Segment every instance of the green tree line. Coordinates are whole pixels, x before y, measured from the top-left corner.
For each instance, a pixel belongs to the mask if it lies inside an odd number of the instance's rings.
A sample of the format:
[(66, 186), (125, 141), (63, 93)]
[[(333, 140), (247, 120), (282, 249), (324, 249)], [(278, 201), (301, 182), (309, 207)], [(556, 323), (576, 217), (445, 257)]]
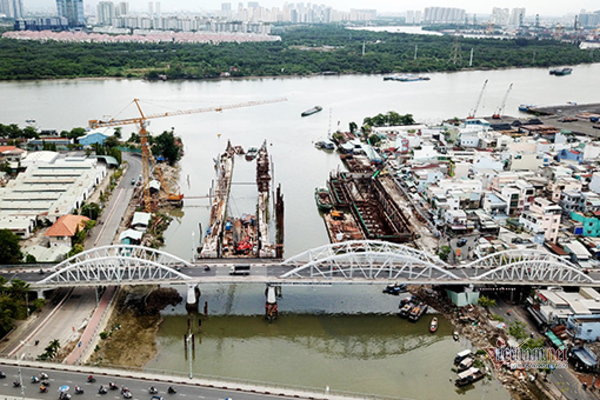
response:
[[(461, 38), (456, 48), (453, 36), (414, 35), (395, 33), (350, 30), (332, 25), (314, 26), (286, 26), (279, 42), (202, 44), (160, 43), (156, 44), (126, 43), (66, 43), (51, 41), (44, 42), (0, 39), (0, 80), (93, 77), (141, 77), (156, 79), (163, 74), (169, 79), (198, 79), (217, 78), (223, 73), (241, 77), (248, 76), (302, 75), (324, 73), (377, 73), (455, 71), (467, 68), (471, 49), (474, 55), (472, 68), (480, 69), (514, 67), (548, 67), (558, 65), (596, 62), (593, 52), (579, 49), (576, 45), (552, 40), (517, 39), (511, 40)], [(413, 57), (418, 46), (418, 58)], [(366, 51), (362, 55), (363, 43)]]

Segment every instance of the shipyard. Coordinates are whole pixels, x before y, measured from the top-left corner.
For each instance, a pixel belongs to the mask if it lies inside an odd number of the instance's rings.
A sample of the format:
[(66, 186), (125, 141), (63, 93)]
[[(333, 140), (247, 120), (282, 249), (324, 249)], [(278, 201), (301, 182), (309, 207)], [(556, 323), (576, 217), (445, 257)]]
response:
[[(62, 344), (53, 361), (86, 369), (128, 365), (142, 368), (171, 370), (183, 376), (221, 376), (224, 381), (235, 380), (231, 360), (254, 360), (260, 367), (235, 373), (255, 382), (267, 370), (274, 381), (289, 382), (284, 368), (273, 368), (258, 356), (272, 348), (301, 364), (315, 358), (317, 378), (298, 377), (302, 383), (326, 387), (332, 364), (351, 366), (372, 379), (374, 373), (365, 364), (404, 371), (397, 384), (364, 390), (389, 399), (400, 393), (414, 399), (420, 396), (408, 383), (436, 370), (439, 389), (450, 396), (533, 399), (584, 396), (595, 391), (596, 333), (599, 266), (595, 223), (599, 195), (597, 103), (528, 106), (526, 113), (513, 106), (529, 99), (508, 97), (505, 83), (483, 112), (482, 82), (477, 82), (461, 118), (453, 118), (454, 110), (435, 110), (440, 119), (423, 118), (407, 104), (393, 113), (385, 103), (376, 110), (344, 117), (357, 126), (339, 124), (325, 101), (307, 118), (301, 113), (317, 101), (280, 101), (278, 95), (253, 102), (236, 100), (209, 107), (214, 113), (179, 106), (186, 118), (205, 118), (203, 132), (186, 132), (177, 122), (140, 101), (139, 105), (157, 126), (145, 133), (140, 117), (90, 120), (90, 131), (74, 140), (48, 133), (24, 146), (3, 145), (3, 158), (14, 171), (4, 176), (0, 208), (0, 220), (11, 232), (19, 232), (23, 265), (7, 267), (8, 286), (20, 278), (37, 290), (29, 292), (29, 304), (45, 295), (48, 309), (54, 300), (60, 305), (56, 318), (66, 318), (61, 310), (81, 310), (44, 334), (33, 331), (36, 322), (20, 322), (0, 348), (3, 356), (30, 364), (43, 355), (51, 337)], [(496, 348), (509, 351), (521, 342), (543, 350), (567, 351), (568, 356), (551, 364), (528, 364), (497, 358)], [(286, 115), (305, 136), (266, 127), (260, 120), (237, 131), (226, 125), (246, 106), (263, 116)], [(164, 143), (177, 143), (179, 158), (172, 163), (158, 146)], [(135, 135), (128, 141), (129, 131), (118, 138), (111, 131), (128, 124)], [(434, 74), (416, 85), (430, 85), (443, 78)], [(390, 87), (378, 75), (369, 84)], [(246, 387), (227, 384), (252, 393), (261, 385)], [(88, 276), (86, 270), (110, 271)], [(578, 71), (558, 79), (575, 79)], [(412, 372), (401, 365), (415, 365)]]

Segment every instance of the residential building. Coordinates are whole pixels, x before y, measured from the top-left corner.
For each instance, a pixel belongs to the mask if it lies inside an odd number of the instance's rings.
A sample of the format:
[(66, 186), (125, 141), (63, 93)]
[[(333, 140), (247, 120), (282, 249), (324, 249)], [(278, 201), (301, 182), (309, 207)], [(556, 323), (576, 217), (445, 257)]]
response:
[(13, 19), (17, 20), (23, 18), (23, 7), (22, 0), (0, 0), (0, 14), (5, 14), (7, 18)]
[(96, 16), (97, 20), (97, 24), (111, 26), (114, 19), (116, 15), (115, 8), (115, 4), (111, 1), (100, 1), (97, 6), (97, 12)]
[(79, 144), (83, 146), (90, 146), (93, 144), (98, 144), (102, 145), (106, 139), (110, 136), (100, 131), (92, 131), (78, 139)]
[(519, 222), (525, 230), (531, 232), (534, 237), (534, 242), (541, 245), (546, 241), (556, 243), (560, 227), (561, 207), (543, 198), (536, 197), (533, 202), (529, 210), (525, 211), (520, 215)]
[(85, 26), (84, 9), (83, 0), (56, 0), (57, 9), (59, 17), (66, 18), (69, 27), (81, 27)]
[(73, 238), (76, 234), (84, 229), (89, 218), (84, 216), (67, 214), (60, 217), (47, 231), (44, 236), (48, 238), (51, 246), (55, 246), (61, 244), (71, 246)]
[(466, 13), (464, 9), (445, 7), (426, 7), (424, 11), (423, 23), (429, 24), (444, 23), (462, 23), (465, 21)]
[(600, 212), (590, 213), (586, 213), (586, 214), (574, 211), (573, 210), (570, 214), (571, 219), (581, 223), (581, 230), (576, 232), (576, 234), (580, 232), (582, 236), (587, 237), (600, 237)]

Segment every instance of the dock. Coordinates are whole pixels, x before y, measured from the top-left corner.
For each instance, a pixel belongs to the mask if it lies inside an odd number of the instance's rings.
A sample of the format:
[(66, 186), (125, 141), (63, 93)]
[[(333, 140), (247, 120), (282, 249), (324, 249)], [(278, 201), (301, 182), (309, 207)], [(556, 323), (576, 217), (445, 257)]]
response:
[(274, 258), (276, 255), (275, 246), (270, 239), (268, 225), (268, 214), (269, 194), (271, 177), (270, 174), (270, 162), (267, 149), (266, 139), (259, 150), (257, 160), (257, 169), (256, 180), (258, 191), (258, 230), (259, 234), (258, 249), (260, 258)]
[(204, 242), (200, 254), (200, 258), (218, 258), (221, 256), (220, 241), (223, 231), (232, 179), (235, 152), (229, 141), (226, 150), (220, 157), (215, 166), (217, 173), (217, 184), (214, 190), (209, 223), (204, 239)]

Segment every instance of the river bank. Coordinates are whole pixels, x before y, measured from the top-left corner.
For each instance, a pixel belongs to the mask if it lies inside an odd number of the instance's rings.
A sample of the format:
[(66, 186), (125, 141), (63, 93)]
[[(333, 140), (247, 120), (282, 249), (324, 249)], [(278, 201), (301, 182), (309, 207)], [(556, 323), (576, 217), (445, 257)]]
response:
[(106, 325), (106, 330), (100, 333), (101, 342), (96, 347), (91, 357), (87, 360), (87, 364), (98, 366), (123, 366), (141, 368), (157, 355), (156, 337), (162, 318), (159, 311), (169, 305), (175, 305), (183, 300), (174, 289), (165, 289), (136, 286), (122, 288), (115, 303), (111, 317)]

